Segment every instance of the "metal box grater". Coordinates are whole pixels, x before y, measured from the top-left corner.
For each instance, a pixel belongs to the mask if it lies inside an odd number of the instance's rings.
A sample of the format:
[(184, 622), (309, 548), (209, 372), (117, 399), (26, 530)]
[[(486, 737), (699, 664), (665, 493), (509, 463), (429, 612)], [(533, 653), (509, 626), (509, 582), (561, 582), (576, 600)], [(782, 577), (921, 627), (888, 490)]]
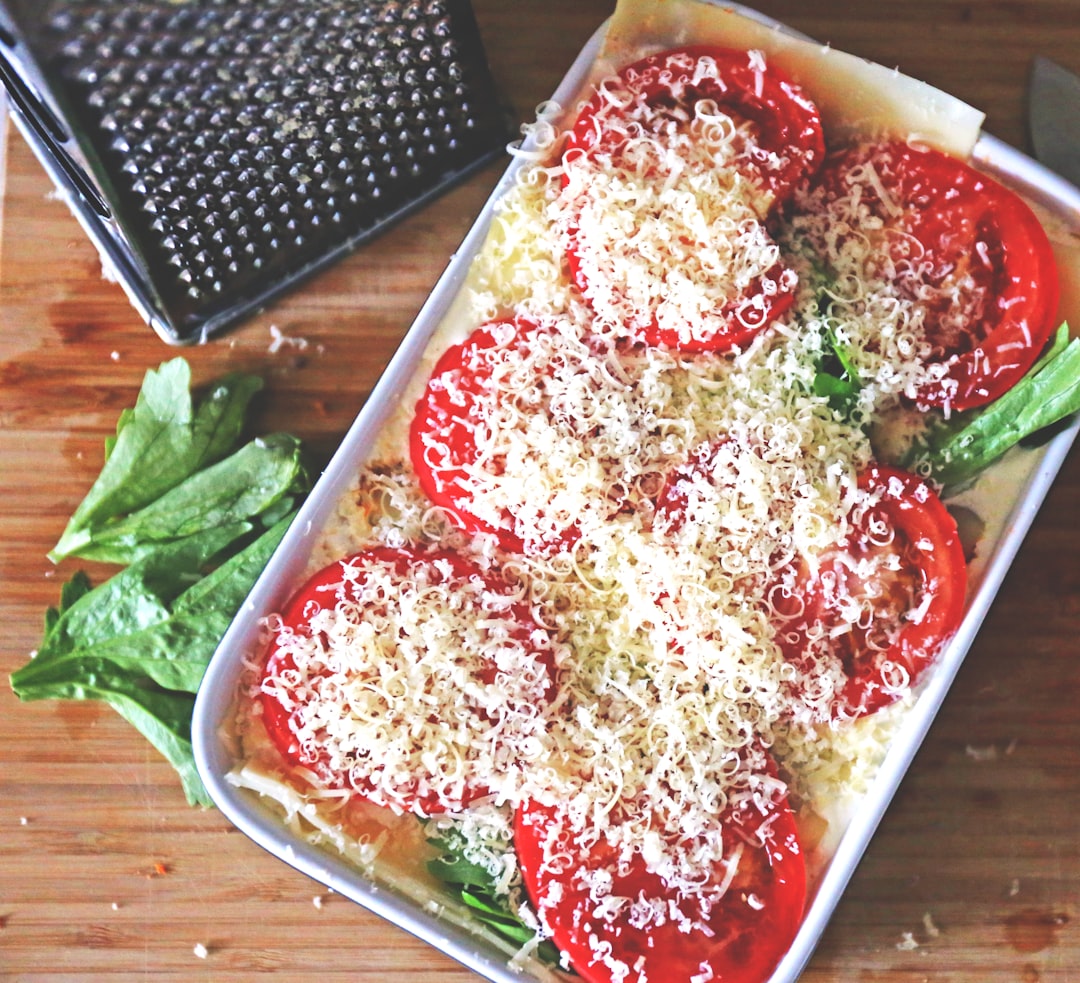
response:
[(469, 0), (54, 0), (42, 4), (0, 1), (0, 77), (8, 91), (16, 122), (142, 316), (169, 343), (202, 341), (249, 315), (313, 272), (345, 254), (500, 152), (511, 135), (510, 115), (498, 98)]

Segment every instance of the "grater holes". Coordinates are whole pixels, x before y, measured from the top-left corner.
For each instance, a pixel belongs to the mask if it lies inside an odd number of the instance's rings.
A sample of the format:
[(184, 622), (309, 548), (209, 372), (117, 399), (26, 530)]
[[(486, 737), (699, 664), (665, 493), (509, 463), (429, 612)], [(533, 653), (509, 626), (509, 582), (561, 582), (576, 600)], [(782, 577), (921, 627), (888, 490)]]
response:
[[(122, 183), (130, 211), (142, 216), (151, 261), (174, 272), (160, 278), (165, 293), (171, 275), (177, 292), (190, 300), (249, 288), (269, 269), (277, 278), (399, 207), (447, 167), (462, 166), (472, 131), (482, 124), (502, 145), (501, 119), (473, 108), (478, 105), (451, 30), (450, 4), (425, 0), (350, 0), (348, 8), (325, 0), (265, 0), (257, 7), (244, 0), (193, 0), (180, 4), (164, 0), (69, 0), (51, 20), (58, 55), (97, 132), (104, 158)], [(197, 249), (190, 238), (201, 227), (205, 240)]]

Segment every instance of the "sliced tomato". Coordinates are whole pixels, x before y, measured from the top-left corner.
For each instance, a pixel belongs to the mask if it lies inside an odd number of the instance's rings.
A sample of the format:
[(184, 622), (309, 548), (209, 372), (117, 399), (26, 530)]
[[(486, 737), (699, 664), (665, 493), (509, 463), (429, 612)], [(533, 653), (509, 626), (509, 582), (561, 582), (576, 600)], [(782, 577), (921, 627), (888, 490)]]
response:
[[(584, 298), (602, 315), (619, 321), (648, 344), (692, 352), (726, 352), (743, 346), (792, 306), (797, 277), (778, 262), (762, 270), (761, 250), (773, 247), (762, 222), (818, 167), (825, 153), (821, 124), (816, 108), (786, 77), (766, 65), (761, 55), (711, 46), (692, 46), (662, 52), (623, 68), (615, 78), (604, 81), (581, 110), (570, 133), (564, 157), (566, 184), (577, 169), (624, 170), (647, 185), (666, 186), (674, 172), (661, 161), (646, 163), (628, 157), (644, 136), (658, 146), (674, 147), (672, 134), (686, 135), (699, 108), (710, 117), (726, 116), (735, 127), (731, 135), (732, 161), (717, 162), (703, 153), (699, 162), (683, 161), (685, 167), (734, 168), (740, 176), (725, 195), (745, 209), (738, 223), (755, 227), (734, 237), (736, 253), (722, 262), (711, 257), (713, 242), (702, 240), (696, 223), (684, 229), (667, 229), (663, 240), (643, 248), (631, 242), (624, 257), (610, 247), (598, 222), (587, 213), (594, 183), (586, 179), (570, 211), (567, 253), (571, 276)], [(672, 307), (684, 294), (687, 277), (708, 293), (709, 302), (694, 301), (686, 310)], [(625, 266), (655, 252), (646, 278), (626, 273)], [(749, 263), (745, 272), (733, 277), (734, 268)], [(657, 204), (642, 205), (647, 213)]]
[(645, 105), (650, 108), (654, 136), (661, 136), (663, 128), (684, 126), (692, 118), (697, 104), (708, 101), (746, 128), (744, 155), (740, 163), (749, 179), (758, 184), (770, 211), (789, 198), (798, 184), (814, 173), (824, 158), (824, 139), (819, 111), (809, 98), (784, 74), (765, 63), (762, 54), (706, 45), (693, 45), (665, 51), (625, 66), (614, 79), (604, 81), (579, 113), (568, 139), (568, 151), (616, 155), (635, 127), (628, 125), (628, 109)]
[[(607, 449), (608, 442), (593, 439), (603, 428), (602, 416), (579, 410), (579, 403), (561, 397), (568, 388), (593, 398), (611, 384), (621, 396), (626, 390), (601, 371), (604, 361), (592, 348), (595, 338), (576, 338), (568, 345), (558, 329), (517, 319), (489, 323), (473, 332), (466, 340), (447, 349), (440, 357), (415, 408), (410, 430), (410, 457), (422, 491), (466, 531), (493, 534), (506, 552), (542, 554), (573, 544), (582, 534), (581, 495), (605, 518), (625, 507), (629, 494), (619, 480), (622, 457)], [(506, 480), (505, 445), (499, 438), (499, 427), (513, 426), (521, 419), (516, 463), (541, 475), (535, 484), (517, 474)], [(552, 473), (552, 459), (583, 465), (582, 474), (561, 484), (545, 483), (544, 476)], [(530, 444), (533, 432), (543, 429), (552, 442), (550, 455)], [(504, 403), (514, 407), (515, 413), (502, 414)]]
[(860, 558), (884, 551), (898, 558), (898, 569), (882, 577), (881, 609), (887, 620), (892, 613), (902, 624), (884, 651), (874, 644), (877, 626), (859, 627), (847, 636), (849, 643), (843, 659), (849, 678), (843, 694), (848, 707), (866, 714), (895, 701), (898, 695), (887, 686), (883, 670), (888, 663), (902, 667), (911, 686), (918, 682), (945, 642), (951, 638), (963, 619), (966, 598), (967, 568), (956, 523), (936, 494), (922, 479), (896, 468), (876, 464), (860, 474), (859, 487), (879, 494), (878, 502), (859, 523), (848, 551)]
[[(298, 667), (290, 649), (290, 636), (320, 640), (325, 651), (328, 639), (315, 620), (322, 611), (362, 606), (361, 614), (372, 611), (398, 637), (410, 630), (395, 614), (398, 597), (381, 597), (376, 601), (362, 596), (362, 586), (375, 569), (391, 571), (404, 593), (416, 593), (444, 583), (454, 586), (460, 613), (474, 624), (464, 623), (459, 637), (444, 638), (444, 652), (453, 653), (457, 645), (473, 678), (486, 686), (501, 685), (508, 689), (508, 698), (522, 705), (544, 703), (554, 695), (555, 667), (545, 633), (509, 585), (455, 552), (377, 547), (335, 562), (314, 575), (285, 606), (267, 654), (259, 696), (266, 733), (285, 761), (314, 773), (325, 787), (350, 790), (374, 802), (425, 815), (463, 809), (471, 801), (490, 792), (484, 775), (469, 772), (469, 747), (454, 749), (464, 760), (465, 779), (457, 799), (449, 801), (420, 774), (401, 775), (401, 762), (376, 759), (364, 748), (349, 749), (346, 763), (337, 770), (330, 766), (329, 739), (322, 730), (304, 744), (298, 738), (298, 718), (329, 677), (329, 669), (312, 668), (293, 683), (289, 682)], [(461, 691), (451, 675), (429, 673), (412, 666), (434, 706), (454, 706), (459, 729), (483, 731), (490, 721), (483, 706)], [(544, 670), (541, 685), (520, 685), (506, 676), (489, 656), (498, 648), (500, 638), (523, 646)], [(380, 684), (380, 665), (373, 664), (365, 651), (328, 652), (327, 658), (347, 660), (355, 678), (383, 692), (387, 727), (406, 727), (415, 721), (393, 719), (396, 712), (391, 692)], [(482, 654), (470, 650), (464, 635), (480, 620), (487, 643)], [(343, 715), (350, 713), (345, 697), (322, 709)], [(483, 605), (470, 610), (468, 597), (486, 596)], [(506, 735), (511, 743), (521, 735)], [(383, 770), (393, 768), (389, 779)]]
[(441, 506), (465, 531), (495, 534), (506, 551), (521, 552), (524, 548), (523, 538), (515, 532), (514, 516), (507, 511), (496, 517), (477, 515), (469, 469), (479, 460), (478, 429), (481, 425), (485, 404), (498, 397), (492, 379), (498, 352), (505, 346), (518, 344), (534, 327), (524, 322), (495, 322), (477, 330), (463, 342), (447, 349), (437, 362), (416, 408), (410, 431), (410, 457), (422, 489), (435, 505)]
[[(832, 715), (854, 716), (872, 713), (900, 698), (899, 679), (913, 686), (962, 621), (966, 596), (966, 562), (957, 524), (933, 490), (917, 476), (896, 468), (876, 464), (859, 475), (859, 487), (872, 494), (874, 504), (853, 523), (853, 532), (836, 551), (813, 562), (800, 554), (772, 564), (772, 578), (763, 591), (776, 631), (776, 641), (784, 657), (801, 669), (793, 690), (819, 692), (813, 677), (839, 665), (845, 681), (833, 698)], [(725, 440), (703, 446), (669, 477), (656, 502), (656, 515), (662, 527), (676, 533), (688, 520), (692, 482), (717, 480), (715, 457)], [(859, 623), (844, 620), (858, 606)]]
[[(839, 663), (846, 681), (835, 695), (834, 715), (855, 716), (870, 714), (896, 701), (907, 688), (916, 684), (961, 623), (965, 608), (967, 577), (965, 558), (956, 523), (932, 489), (919, 477), (891, 466), (873, 465), (859, 476), (859, 487), (874, 495), (874, 504), (855, 522), (851, 536), (834, 557), (824, 557), (815, 578), (807, 580), (797, 616), (781, 629), (783, 651), (803, 672), (802, 686), (813, 675)], [(861, 612), (856, 623), (844, 620), (852, 602)]]
[[(1046, 233), (1029, 206), (1016, 194), (964, 162), (936, 150), (891, 143), (855, 147), (827, 164), (820, 177), (826, 200), (849, 196), (856, 187), (866, 228), (853, 230), (883, 251), (888, 260), (906, 272), (896, 281), (901, 293), (928, 305), (924, 331), (933, 351), (930, 361), (946, 363), (947, 377), (924, 386), (918, 394), (919, 404), (963, 411), (987, 404), (1012, 387), (1033, 364), (1055, 328), (1060, 285), (1055, 259)], [(919, 244), (917, 254), (912, 254), (909, 237)]]
[[(563, 830), (559, 809), (527, 801), (515, 816), (514, 843), (527, 891), (552, 934), (552, 940), (566, 954), (577, 973), (588, 983), (609, 983), (614, 980), (686, 983), (698, 979), (713, 979), (727, 983), (763, 983), (793, 941), (805, 908), (807, 872), (793, 817), (785, 800), (772, 805), (767, 816), (745, 809), (720, 819), (733, 850), (707, 879), (717, 889), (728, 878), (727, 862), (738, 866), (724, 893), (705, 902), (673, 887), (648, 868), (639, 852), (627, 863), (619, 863), (605, 840), (585, 848)], [(598, 871), (610, 877), (610, 897), (630, 900), (599, 913), (588, 883)], [(651, 923), (643, 924), (643, 912), (652, 912)]]

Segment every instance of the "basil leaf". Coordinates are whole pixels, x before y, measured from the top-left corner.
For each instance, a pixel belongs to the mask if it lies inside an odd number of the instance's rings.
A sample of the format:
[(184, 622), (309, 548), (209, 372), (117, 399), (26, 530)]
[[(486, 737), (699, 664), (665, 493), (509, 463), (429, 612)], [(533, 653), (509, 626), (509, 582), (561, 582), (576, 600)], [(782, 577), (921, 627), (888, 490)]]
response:
[(430, 861), (427, 866), (430, 873), (442, 881), (458, 885), (470, 886), (489, 890), (492, 886), (492, 876), (483, 868), (460, 857), (447, 856), (436, 860)]
[(465, 904), (477, 911), (481, 912), (490, 916), (497, 920), (504, 921), (509, 918), (505, 908), (496, 906), (479, 895), (471, 893), (467, 890), (461, 890), (460, 895)]
[(90, 542), (92, 532), (110, 519), (144, 507), (195, 472), (228, 453), (240, 437), (248, 404), (263, 383), (257, 376), (233, 374), (219, 381), (195, 411), (190, 393), (190, 369), (184, 358), (176, 358), (146, 373), (135, 407), (120, 414), (115, 437), (106, 441), (106, 459), (101, 473), (75, 512), (49, 557), (54, 561), (76, 554)]
[(252, 441), (227, 458), (196, 473), (143, 508), (92, 533), (87, 543), (79, 548), (78, 555), (86, 559), (115, 563), (131, 563), (154, 548), (212, 528), (237, 527), (284, 503), (291, 510), (290, 494), (307, 488), (307, 477), (303, 466), (300, 442), (290, 435), (278, 434)]
[(35, 658), (11, 675), (12, 688), (21, 699), (36, 699), (39, 688), (78, 674), (78, 665), (101, 657), (165, 688), (195, 693), (213, 652), (292, 519), (290, 515), (201, 580), (199, 570), (230, 540), (229, 533), (209, 533), (155, 552), (84, 595), (62, 613), (46, 636)]
[(60, 603), (58, 607), (51, 607), (46, 611), (45, 622), (45, 639), (51, 634), (63, 613), (69, 608), (82, 596), (90, 591), (92, 586), (88, 576), (82, 571), (77, 571), (70, 581), (62, 585)]
[(1062, 324), (1047, 350), (1023, 378), (1007, 392), (986, 407), (960, 414), (932, 426), (901, 463), (928, 475), (943, 486), (954, 489), (968, 484), (984, 469), (1021, 441), (1060, 422), (1080, 410), (1080, 339), (1070, 339), (1068, 325)]
[(101, 697), (121, 716), (136, 728), (162, 755), (172, 766), (180, 778), (186, 798), (190, 805), (212, 806), (213, 802), (203, 785), (194, 760), (191, 738), (191, 722), (195, 701), (194, 695), (149, 689), (142, 686), (127, 684), (121, 677), (111, 689), (102, 691)]
[[(179, 357), (147, 373), (135, 407), (121, 413), (114, 437), (107, 440), (104, 468), (49, 556), (54, 560), (73, 554), (126, 566), (96, 589), (81, 571), (62, 587), (59, 604), (46, 612), (43, 638), (36, 656), (10, 676), (12, 688), (20, 699), (102, 699), (136, 727), (175, 766), (190, 802), (210, 805), (193, 763), (190, 728), (195, 695), (212, 654), (294, 516), (296, 501), (309, 487), (298, 440), (284, 434), (253, 441), (236, 451), (249, 401), (263, 384), (256, 376), (229, 375), (217, 383), (197, 408), (192, 404), (188, 363)], [(266, 531), (238, 550), (256, 528)]]
[(209, 616), (220, 615), (232, 620), (283, 537), (296, 515), (296, 509), (280, 518), (264, 533), (244, 549), (187, 589), (177, 600), (173, 609), (175, 613), (185, 613), (194, 616)]
[[(850, 414), (855, 406), (862, 388), (862, 382), (846, 348), (841, 344), (832, 326), (826, 318), (823, 322), (825, 340), (829, 346), (829, 353), (823, 356), (819, 362), (813, 384), (813, 391), (815, 395), (827, 398), (831, 408), (844, 415)], [(823, 297), (819, 302), (819, 308), (825, 302)]]

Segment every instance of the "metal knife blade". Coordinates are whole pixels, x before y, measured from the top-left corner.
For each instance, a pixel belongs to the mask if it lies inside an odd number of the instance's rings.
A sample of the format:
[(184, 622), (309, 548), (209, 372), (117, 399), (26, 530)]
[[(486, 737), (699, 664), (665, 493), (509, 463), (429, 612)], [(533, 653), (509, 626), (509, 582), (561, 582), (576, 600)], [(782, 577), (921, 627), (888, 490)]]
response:
[(1080, 186), (1080, 77), (1047, 58), (1038, 56), (1033, 61), (1028, 94), (1030, 135), (1035, 157), (1042, 163), (1076, 185)]

